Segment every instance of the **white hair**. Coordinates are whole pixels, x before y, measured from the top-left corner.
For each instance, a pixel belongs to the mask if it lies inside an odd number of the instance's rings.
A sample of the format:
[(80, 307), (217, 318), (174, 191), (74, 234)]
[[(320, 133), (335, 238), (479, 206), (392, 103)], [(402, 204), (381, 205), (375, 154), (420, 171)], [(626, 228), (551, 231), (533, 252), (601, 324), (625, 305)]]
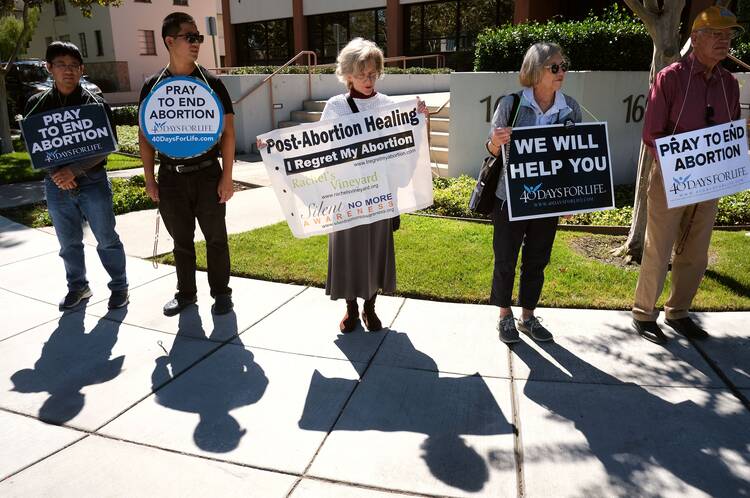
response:
[(382, 51), (374, 42), (358, 37), (351, 40), (340, 52), (337, 57), (336, 75), (341, 82), (351, 86), (346, 76), (362, 73), (369, 63), (373, 63), (378, 76), (383, 75), (384, 63), (384, 56)]

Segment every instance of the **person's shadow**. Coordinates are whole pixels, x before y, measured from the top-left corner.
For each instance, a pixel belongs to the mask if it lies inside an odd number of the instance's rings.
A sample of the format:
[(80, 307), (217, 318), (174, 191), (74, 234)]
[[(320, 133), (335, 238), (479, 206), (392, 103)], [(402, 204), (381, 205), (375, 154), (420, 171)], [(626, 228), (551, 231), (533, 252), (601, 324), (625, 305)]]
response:
[(178, 336), (169, 353), (156, 359), (152, 377), (152, 389), (159, 404), (171, 409), (199, 414), (199, 421), (194, 432), (194, 442), (201, 449), (208, 452), (223, 453), (236, 449), (246, 432), (229, 412), (234, 409), (255, 403), (261, 399), (268, 384), (268, 380), (263, 370), (254, 360), (254, 355), (244, 347), (237, 337), (234, 342), (219, 347), (220, 349), (204, 360), (196, 359), (190, 341), (199, 338), (222, 342), (235, 336), (237, 331), (237, 320), (233, 311), (221, 317), (214, 316), (214, 327), (210, 337), (206, 337), (196, 306), (187, 307), (179, 316)]
[[(428, 436), (422, 445), (422, 458), (434, 476), (446, 484), (466, 491), (479, 492), (489, 479), (488, 465), (480, 454), (465, 441), (461, 436), (511, 434), (513, 430), (481, 375), (441, 377), (434, 359), (415, 349), (406, 333), (388, 331), (387, 340), (406, 357), (417, 358), (413, 363), (421, 365), (419, 370), (382, 368), (369, 372), (351, 401), (333, 429), (337, 431), (374, 431), (393, 432), (400, 431), (424, 434)], [(332, 429), (330, 422), (326, 422), (317, 408), (336, 390), (349, 389), (357, 381), (337, 378), (327, 378), (316, 370), (312, 376), (304, 409), (298, 424), (301, 429), (327, 432)], [(356, 349), (349, 336), (340, 336), (335, 341), (337, 345), (352, 362), (350, 352)], [(401, 379), (392, 377), (393, 372), (403, 372)]]
[(117, 341), (118, 331), (128, 309), (110, 310), (88, 334), (84, 325), (85, 313), (81, 311), (63, 314), (59, 320), (58, 325), (42, 348), (41, 356), (35, 363), (33, 368), (21, 369), (11, 376), (15, 392), (28, 393), (48, 392), (50, 396), (39, 409), (38, 419), (55, 424), (63, 424), (78, 416), (85, 404), (85, 395), (81, 392), (86, 386), (104, 383), (116, 378), (122, 370), (124, 356), (110, 358), (112, 349)]
[[(586, 439), (587, 448), (570, 448), (552, 445), (536, 448), (524, 447), (526, 463), (531, 459), (557, 461), (586, 458), (592, 454), (605, 467), (612, 490), (617, 496), (660, 496), (671, 488), (655, 477), (662, 468), (684, 483), (701, 490), (711, 496), (750, 496), (750, 483), (732, 470), (725, 462), (732, 461), (736, 469), (750, 467), (750, 418), (745, 410), (728, 411), (721, 397), (732, 395), (723, 390), (703, 389), (700, 394), (709, 398), (703, 406), (690, 400), (673, 403), (648, 390), (632, 382), (623, 382), (577, 357), (557, 342), (540, 346), (558, 363), (559, 367), (523, 341), (513, 347), (513, 353), (530, 367), (531, 372), (522, 392), (528, 399), (548, 410), (551, 418), (570, 420)], [(543, 372), (546, 380), (549, 373), (556, 371), (556, 376), (568, 378), (568, 382), (543, 382), (535, 371)], [(588, 378), (596, 378), (597, 383), (582, 385), (576, 379), (584, 374)], [(663, 388), (693, 393), (699, 390), (680, 388)]]

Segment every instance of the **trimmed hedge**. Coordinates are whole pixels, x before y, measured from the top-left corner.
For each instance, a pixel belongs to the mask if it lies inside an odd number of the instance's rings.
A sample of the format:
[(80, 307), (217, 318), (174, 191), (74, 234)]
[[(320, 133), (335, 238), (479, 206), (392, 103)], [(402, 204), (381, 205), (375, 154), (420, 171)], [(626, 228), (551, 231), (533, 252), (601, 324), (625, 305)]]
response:
[(134, 105), (128, 106), (112, 107), (115, 124), (116, 126), (125, 125), (138, 125), (138, 106)]
[(139, 155), (138, 130), (138, 126), (124, 125), (117, 125), (118, 144), (120, 152), (136, 155)]
[(535, 43), (544, 41), (557, 43), (563, 47), (575, 70), (648, 71), (652, 60), (653, 44), (644, 24), (628, 10), (613, 5), (601, 15), (590, 14), (586, 19), (578, 21), (530, 23), (489, 28), (482, 32), (477, 38), (474, 67), (475, 71), (519, 71), (526, 50)]
[[(431, 214), (465, 218), (488, 219), (468, 209), (468, 205), (476, 180), (466, 175), (455, 178), (435, 178), (433, 181), (434, 205), (422, 211)], [(567, 219), (561, 219), (560, 224), (583, 225), (628, 226), (631, 224), (634, 198), (634, 185), (615, 186), (615, 201), (616, 209), (579, 214)], [(719, 210), (715, 225), (724, 226), (741, 225), (750, 224), (750, 190), (721, 198), (719, 202)]]
[[(398, 67), (384, 67), (384, 74), (449, 74), (453, 70), (449, 68), (434, 68), (410, 67), (405, 69)], [(252, 74), (271, 74), (281, 66), (245, 66), (231, 69), (229, 73), (233, 75)], [(308, 74), (308, 67), (304, 65), (297, 66), (290, 65), (280, 71), (280, 74)], [(311, 71), (314, 74), (335, 74), (335, 67), (331, 66), (313, 67)]]

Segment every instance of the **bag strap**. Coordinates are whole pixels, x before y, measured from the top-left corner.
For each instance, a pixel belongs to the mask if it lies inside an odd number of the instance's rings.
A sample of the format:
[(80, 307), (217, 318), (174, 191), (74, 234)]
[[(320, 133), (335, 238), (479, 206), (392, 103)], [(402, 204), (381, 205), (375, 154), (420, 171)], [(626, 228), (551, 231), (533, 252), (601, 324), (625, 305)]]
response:
[(513, 101), (510, 114), (511, 118), (510, 125), (512, 128), (515, 124), (518, 116), (518, 112), (520, 107), (520, 97), (518, 93), (513, 93), (512, 96)]
[(359, 110), (352, 96), (348, 94), (346, 99), (349, 106), (353, 113), (357, 113), (360, 111)]

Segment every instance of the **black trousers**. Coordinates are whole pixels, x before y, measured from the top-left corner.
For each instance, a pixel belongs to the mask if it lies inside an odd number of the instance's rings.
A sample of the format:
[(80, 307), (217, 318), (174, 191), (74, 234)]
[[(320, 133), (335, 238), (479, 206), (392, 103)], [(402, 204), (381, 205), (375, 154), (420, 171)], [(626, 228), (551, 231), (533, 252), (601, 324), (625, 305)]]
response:
[(226, 205), (220, 203), (217, 191), (222, 172), (218, 160), (215, 165), (190, 173), (178, 173), (162, 168), (159, 172), (159, 207), (165, 226), (174, 240), (174, 254), (176, 266), (178, 297), (193, 298), (197, 293), (195, 277), (196, 259), (194, 242), (195, 222), (196, 218), (206, 239), (207, 255), (208, 279), (212, 296), (231, 293), (229, 286), (230, 262), (225, 219)]
[(552, 217), (509, 222), (507, 203), (497, 199), (493, 212), (494, 230), (493, 236), (494, 268), (490, 304), (502, 307), (511, 306), (515, 272), (519, 251), (521, 251), (521, 267), (518, 304), (522, 307), (531, 310), (535, 309), (539, 300), (544, 280), (544, 270), (549, 261), (557, 229), (558, 217)]

